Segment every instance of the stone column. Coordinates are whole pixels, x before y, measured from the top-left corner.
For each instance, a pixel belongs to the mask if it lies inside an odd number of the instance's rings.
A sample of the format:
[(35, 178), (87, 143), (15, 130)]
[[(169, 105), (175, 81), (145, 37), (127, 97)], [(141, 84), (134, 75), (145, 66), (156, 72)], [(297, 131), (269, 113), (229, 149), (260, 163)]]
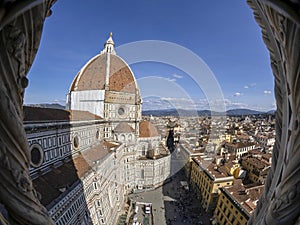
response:
[(271, 66), (273, 71), (275, 82), (275, 96), (277, 105), (276, 118), (276, 141), (274, 147), (272, 159), (272, 166), (266, 181), (264, 192), (260, 200), (252, 217), (247, 224), (251, 225), (266, 224), (270, 225), (283, 224), (295, 224), (300, 214), (300, 129), (299, 125), (300, 113), (300, 63), (299, 59), (300, 53), (300, 0), (247, 0), (248, 3), (254, 12), (254, 16), (262, 31), (263, 39), (270, 53)]
[(10, 224), (20, 224), (25, 225), (34, 224), (38, 225), (45, 224), (55, 224), (49, 216), (47, 211), (41, 204), (38, 199), (38, 194), (34, 189), (29, 173), (30, 159), (30, 154), (25, 132), (23, 126), (23, 110), (22, 106), (23, 102), (24, 91), (28, 84), (26, 75), (32, 64), (38, 48), (44, 21), (46, 16), (50, 14), (50, 8), (53, 2), (52, 0), (5, 0), (0, 2), (0, 103), (0, 201), (8, 212)]

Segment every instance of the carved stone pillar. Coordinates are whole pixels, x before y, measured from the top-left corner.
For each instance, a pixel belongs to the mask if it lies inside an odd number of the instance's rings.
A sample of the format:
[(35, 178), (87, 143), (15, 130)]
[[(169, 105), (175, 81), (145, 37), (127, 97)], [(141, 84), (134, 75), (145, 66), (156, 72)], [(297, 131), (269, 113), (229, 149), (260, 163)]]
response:
[(38, 225), (45, 224), (54, 224), (44, 207), (40, 203), (29, 176), (30, 154), (25, 132), (23, 126), (23, 111), (22, 107), (24, 90), (28, 86), (28, 81), (26, 75), (29, 69), (32, 64), (38, 48), (44, 21), (49, 12), (53, 0), (4, 0), (0, 2), (0, 201), (5, 207), (9, 215), (9, 224), (34, 224)]
[(270, 53), (271, 65), (275, 80), (275, 95), (277, 104), (276, 121), (276, 140), (273, 152), (271, 169), (266, 181), (264, 193), (261, 197), (254, 214), (247, 224), (266, 224), (270, 225), (283, 224), (290, 225), (295, 224), (300, 214), (300, 119), (300, 21), (300, 0), (287, 0), (283, 1), (275, 0), (248, 0), (247, 2), (254, 11), (254, 17), (261, 28), (264, 41)]

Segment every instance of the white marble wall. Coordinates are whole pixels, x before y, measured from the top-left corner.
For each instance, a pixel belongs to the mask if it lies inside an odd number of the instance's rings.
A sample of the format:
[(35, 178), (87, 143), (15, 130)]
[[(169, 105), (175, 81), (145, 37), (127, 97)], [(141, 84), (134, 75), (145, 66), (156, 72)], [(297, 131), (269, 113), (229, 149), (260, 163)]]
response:
[[(137, 138), (132, 133), (133, 138), (130, 142), (128, 134), (117, 134), (126, 136), (123, 142), (118, 135), (118, 141), (121, 145), (99, 162), (93, 165), (93, 170), (86, 174), (77, 185), (55, 204), (51, 204), (49, 211), (52, 218), (59, 224), (91, 224), (91, 221), (94, 225), (109, 224), (115, 224), (119, 214), (125, 202), (126, 194), (139, 186), (143, 188), (160, 186), (170, 173), (170, 155), (157, 159), (151, 159), (137, 160), (141, 155), (141, 147), (144, 146), (146, 154), (150, 148), (158, 148), (160, 137), (144, 138)], [(70, 124), (55, 123), (44, 126), (41, 124), (37, 125), (27, 125), (27, 134), (29, 145), (39, 144), (44, 153), (43, 162), (39, 167), (32, 167), (31, 172), (32, 176), (38, 176), (38, 172), (46, 168), (50, 169), (52, 164), (62, 163), (65, 158), (83, 151), (100, 142), (106, 139), (111, 140), (111, 125), (104, 121), (100, 122), (92, 122), (82, 123), (78, 122), (74, 122)], [(76, 147), (74, 141), (75, 137), (78, 137), (79, 143)]]
[(75, 110), (87, 111), (91, 113), (99, 116), (103, 118), (104, 116), (104, 111), (103, 113), (104, 105), (104, 97), (105, 91), (103, 90), (85, 90), (83, 91), (73, 91), (68, 95), (67, 102), (68, 109)]

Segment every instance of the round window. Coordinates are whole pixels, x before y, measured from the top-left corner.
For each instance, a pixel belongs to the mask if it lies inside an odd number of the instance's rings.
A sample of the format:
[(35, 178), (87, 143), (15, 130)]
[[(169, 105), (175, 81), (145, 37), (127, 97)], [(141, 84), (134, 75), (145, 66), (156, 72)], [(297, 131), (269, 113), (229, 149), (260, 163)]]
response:
[(122, 115), (126, 112), (125, 111), (123, 107), (120, 107), (118, 110), (118, 114), (121, 115)]
[(78, 136), (74, 136), (73, 141), (73, 145), (76, 150), (79, 146), (79, 137)]
[(34, 167), (39, 167), (43, 162), (43, 151), (40, 145), (36, 144), (33, 144), (31, 147), (31, 152), (30, 150), (31, 158), (31, 165)]

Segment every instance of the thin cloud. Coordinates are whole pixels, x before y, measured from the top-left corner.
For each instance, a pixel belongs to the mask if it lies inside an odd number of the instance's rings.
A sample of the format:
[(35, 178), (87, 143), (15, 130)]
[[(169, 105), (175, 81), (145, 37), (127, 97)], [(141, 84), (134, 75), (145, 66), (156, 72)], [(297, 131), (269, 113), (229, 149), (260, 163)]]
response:
[(238, 97), (243, 95), (243, 93), (237, 92), (232, 96)]
[(193, 100), (186, 98), (180, 98), (166, 97), (161, 97), (160, 100), (165, 101), (177, 101), (186, 102), (190, 102)]
[(65, 105), (66, 101), (65, 99), (55, 99), (51, 102), (63, 105)]
[(263, 94), (264, 93), (266, 95), (268, 95), (272, 93), (270, 90), (264, 90)]
[(173, 73), (173, 77), (178, 78), (176, 79), (180, 79), (184, 77), (182, 75), (174, 74)]
[(248, 84), (244, 85), (244, 89), (247, 89), (254, 88), (258, 85), (255, 83), (250, 83), (252, 84)]
[(176, 82), (176, 79), (174, 78), (166, 78), (167, 80), (172, 82)]
[(211, 102), (207, 102), (209, 100), (200, 98), (201, 99), (196, 99), (169, 97), (165, 97), (155, 98), (147, 97), (147, 99), (143, 100), (143, 110), (166, 109), (172, 109), (177, 108), (175, 109), (198, 110), (210, 109), (213, 104), (216, 108), (216, 106), (220, 105), (220, 110), (215, 110), (218, 111), (222, 111), (222, 106), (225, 106), (226, 109), (247, 108), (248, 106), (247, 104), (240, 102), (234, 102), (229, 99), (225, 99), (219, 100), (216, 99)]
[[(143, 100), (143, 110), (171, 109), (199, 110), (207, 110), (214, 108), (215, 111), (222, 111), (224, 105), (226, 110), (235, 109), (250, 109), (260, 111), (268, 111), (276, 108), (276, 103), (268, 104), (264, 105), (254, 104), (250, 104), (237, 100), (240, 98), (235, 98), (235, 100), (229, 99), (228, 98), (222, 99), (216, 99), (210, 102), (204, 98), (187, 98), (165, 97), (159, 97), (151, 98), (153, 97), (148, 97)], [(217, 108), (219, 104), (220, 108)]]

